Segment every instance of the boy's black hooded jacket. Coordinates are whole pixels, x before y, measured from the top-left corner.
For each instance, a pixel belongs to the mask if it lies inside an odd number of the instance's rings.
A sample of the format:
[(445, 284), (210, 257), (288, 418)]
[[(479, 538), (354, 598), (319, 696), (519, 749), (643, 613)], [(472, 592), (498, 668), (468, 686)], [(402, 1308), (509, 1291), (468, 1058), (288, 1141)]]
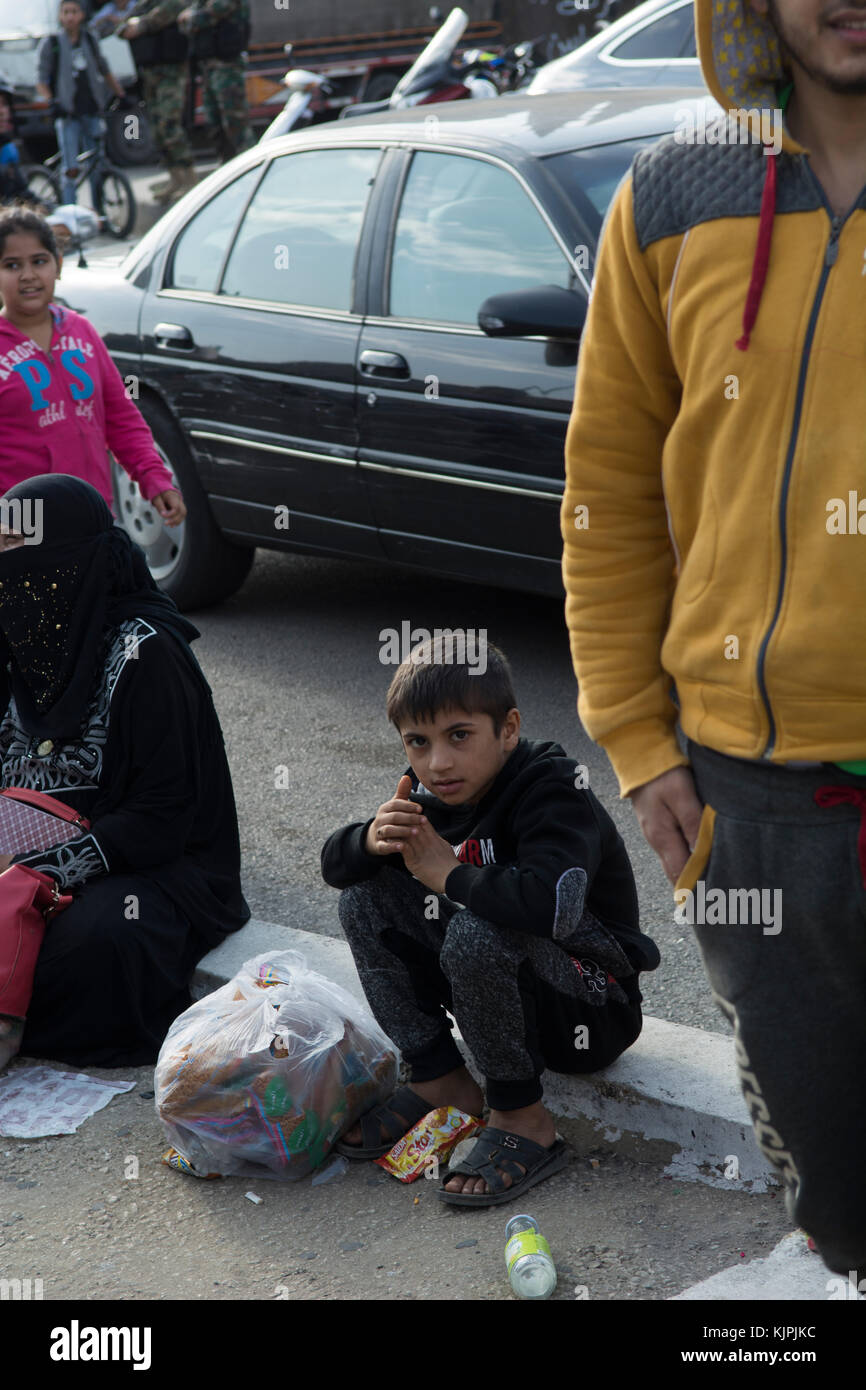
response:
[[(638, 904), (633, 874), (623, 841), (608, 813), (590, 790), (576, 785), (578, 764), (557, 744), (521, 738), (491, 787), (477, 805), (448, 806), (423, 788), (417, 797), (435, 831), (454, 846), (459, 861), (445, 883), (447, 896), (493, 924), (552, 939), (557, 909), (557, 886), (568, 870), (583, 869), (587, 881), (577, 909), (586, 908), (614, 935), (636, 971), (655, 969), (660, 960), (656, 944), (638, 929)], [(372, 877), (387, 866), (408, 873), (402, 855), (380, 856), (368, 854), (364, 846), (371, 819), (334, 832), (322, 849), (322, 873), (327, 884), (342, 889)], [(419, 779), (407, 768), (416, 792)]]

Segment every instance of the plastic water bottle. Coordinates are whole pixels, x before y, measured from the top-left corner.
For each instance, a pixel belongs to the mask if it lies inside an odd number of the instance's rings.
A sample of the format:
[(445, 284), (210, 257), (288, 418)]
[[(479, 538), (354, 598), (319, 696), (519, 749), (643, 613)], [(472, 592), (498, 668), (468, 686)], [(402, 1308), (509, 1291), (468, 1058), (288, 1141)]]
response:
[(505, 1258), (512, 1290), (520, 1299), (545, 1299), (550, 1297), (556, 1287), (557, 1277), (547, 1240), (542, 1236), (537, 1222), (531, 1215), (521, 1214), (511, 1218), (506, 1225)]

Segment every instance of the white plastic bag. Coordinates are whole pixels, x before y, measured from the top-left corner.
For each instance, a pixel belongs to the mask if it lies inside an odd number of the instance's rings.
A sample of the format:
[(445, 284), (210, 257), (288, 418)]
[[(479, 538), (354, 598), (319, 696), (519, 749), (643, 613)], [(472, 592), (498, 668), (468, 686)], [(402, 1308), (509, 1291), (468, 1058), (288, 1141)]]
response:
[(363, 1113), (393, 1093), (396, 1074), (396, 1053), (363, 1001), (309, 968), (299, 951), (268, 952), (249, 960), (229, 983), (192, 1005), (174, 1021), (160, 1051), (155, 1074), (155, 1102), (170, 1142), (195, 1173), (301, 1179), (323, 1162), (336, 1139), (353, 1125)]

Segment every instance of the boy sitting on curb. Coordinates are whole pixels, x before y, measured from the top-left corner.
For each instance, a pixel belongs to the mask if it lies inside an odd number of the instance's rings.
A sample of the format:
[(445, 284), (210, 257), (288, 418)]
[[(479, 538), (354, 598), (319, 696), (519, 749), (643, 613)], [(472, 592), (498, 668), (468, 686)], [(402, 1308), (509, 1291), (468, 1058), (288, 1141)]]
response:
[(619, 832), (559, 744), (522, 739), (509, 666), (502, 653), (489, 644), (484, 674), (432, 658), (430, 644), (420, 644), (396, 671), (387, 695), (387, 716), (401, 734), (411, 768), (373, 818), (335, 832), (321, 851), (324, 881), (342, 890), (338, 913), (372, 1012), (410, 1066), (411, 1082), (366, 1116), (336, 1147), (347, 1156), (369, 1159), (387, 1152), (428, 1110), (447, 1104), (480, 1116), (484, 1095), (463, 1063), (444, 1010), (450, 1010), (484, 1077), (491, 1118), (466, 1160), (449, 1170), (437, 1194), (448, 1203), (483, 1206), (509, 1201), (566, 1165), (566, 1149), (542, 1100), (541, 1072), (547, 1067), (566, 1073), (597, 1071), (614, 1061), (639, 1035), (642, 1023), (637, 972), (658, 966), (659, 950), (638, 928), (637, 896), (631, 867)]

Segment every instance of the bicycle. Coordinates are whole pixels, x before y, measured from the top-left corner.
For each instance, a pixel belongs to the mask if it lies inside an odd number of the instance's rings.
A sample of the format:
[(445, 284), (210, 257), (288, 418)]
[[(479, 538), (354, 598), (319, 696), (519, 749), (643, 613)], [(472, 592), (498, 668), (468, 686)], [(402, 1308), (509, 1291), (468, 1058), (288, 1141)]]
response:
[[(126, 175), (109, 161), (105, 152), (105, 138), (103, 134), (95, 147), (78, 155), (76, 161), (78, 170), (73, 181), (76, 191), (85, 180), (94, 180), (95, 210), (104, 221), (106, 232), (118, 239), (125, 239), (134, 227), (137, 215), (137, 204), (131, 184)], [(22, 171), (31, 195), (44, 205), (49, 213), (55, 211), (62, 201), (60, 172), (62, 155), (59, 151), (39, 165), (25, 165)]]

